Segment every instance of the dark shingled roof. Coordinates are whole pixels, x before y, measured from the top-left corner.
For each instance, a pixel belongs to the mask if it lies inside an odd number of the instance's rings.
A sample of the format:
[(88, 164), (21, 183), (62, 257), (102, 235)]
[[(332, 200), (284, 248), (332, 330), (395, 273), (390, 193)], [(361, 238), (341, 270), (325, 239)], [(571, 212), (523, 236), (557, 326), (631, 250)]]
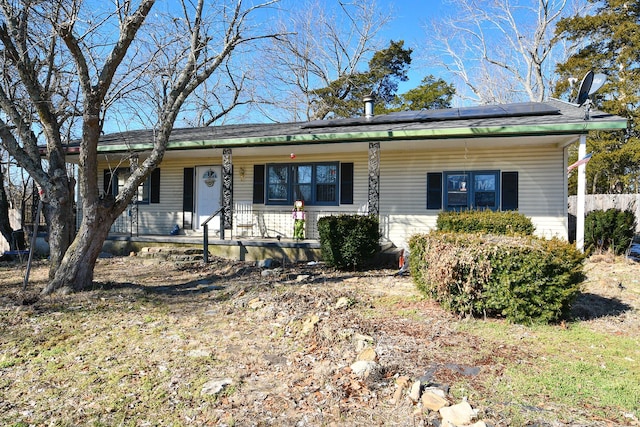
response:
[[(175, 128), (171, 135), (168, 149), (179, 149), (190, 142), (204, 146), (218, 145), (235, 146), (268, 145), (270, 141), (274, 144), (299, 144), (307, 142), (331, 142), (331, 135), (339, 135), (342, 142), (372, 139), (371, 134), (379, 133), (374, 138), (379, 141), (381, 135), (389, 135), (386, 139), (407, 139), (411, 131), (421, 131), (413, 138), (443, 138), (460, 136), (460, 129), (483, 129), (482, 136), (491, 136), (489, 129), (512, 129), (512, 134), (551, 133), (584, 133), (596, 124), (605, 129), (619, 129), (624, 127), (626, 119), (592, 109), (589, 120), (585, 120), (585, 109), (576, 105), (552, 99), (543, 103), (525, 103), (393, 113), (366, 118), (341, 119), (306, 122), (227, 125), (195, 128)], [(125, 146), (141, 149), (152, 143), (154, 134), (153, 130), (138, 130), (101, 136), (99, 147), (107, 150)], [(78, 146), (70, 143), (70, 148)]]

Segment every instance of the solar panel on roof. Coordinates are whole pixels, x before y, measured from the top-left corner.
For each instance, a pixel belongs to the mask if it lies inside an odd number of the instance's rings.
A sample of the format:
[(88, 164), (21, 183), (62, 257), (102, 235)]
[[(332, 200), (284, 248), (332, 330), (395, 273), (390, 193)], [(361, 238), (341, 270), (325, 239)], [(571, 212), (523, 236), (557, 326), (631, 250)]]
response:
[(359, 118), (320, 120), (310, 122), (301, 126), (303, 128), (337, 127), (342, 126), (373, 124), (388, 124), (414, 122), (462, 120), (485, 118), (514, 117), (521, 116), (542, 115), (559, 114), (559, 109), (544, 103), (526, 102), (522, 103), (491, 105), (431, 110), (405, 111), (376, 116), (369, 119), (363, 117)]

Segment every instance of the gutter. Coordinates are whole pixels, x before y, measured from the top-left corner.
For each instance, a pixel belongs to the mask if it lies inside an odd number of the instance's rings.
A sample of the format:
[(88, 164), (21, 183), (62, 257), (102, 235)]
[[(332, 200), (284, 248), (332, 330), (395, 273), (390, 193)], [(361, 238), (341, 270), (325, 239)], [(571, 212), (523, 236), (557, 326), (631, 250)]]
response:
[[(507, 137), (544, 135), (562, 135), (573, 134), (578, 135), (598, 130), (605, 131), (622, 130), (627, 128), (627, 120), (600, 121), (588, 121), (577, 123), (537, 125), (443, 128), (437, 129), (370, 131), (266, 136), (262, 137), (232, 138), (215, 140), (181, 141), (168, 141), (167, 150), (180, 150), (210, 148), (220, 148), (262, 146), (273, 146), (296, 145), (305, 143), (310, 144), (344, 143), (368, 141), (388, 141), (399, 140), (468, 138)], [(153, 147), (153, 142), (145, 143), (98, 145), (98, 153), (105, 153), (139, 151), (150, 151)], [(75, 153), (80, 150), (76, 147), (69, 147), (67, 153)]]

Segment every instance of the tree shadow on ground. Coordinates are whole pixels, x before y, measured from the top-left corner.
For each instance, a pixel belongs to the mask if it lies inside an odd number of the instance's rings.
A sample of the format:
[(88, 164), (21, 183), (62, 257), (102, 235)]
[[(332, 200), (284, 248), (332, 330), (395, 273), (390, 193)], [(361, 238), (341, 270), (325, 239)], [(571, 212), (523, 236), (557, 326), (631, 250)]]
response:
[(91, 290), (100, 290), (109, 291), (129, 289), (138, 290), (148, 294), (153, 294), (177, 296), (183, 296), (197, 294), (208, 293), (214, 291), (224, 290), (225, 286), (214, 285), (212, 279), (199, 279), (182, 283), (157, 286), (144, 285), (127, 282), (117, 282), (95, 283)]
[(606, 317), (618, 316), (634, 309), (631, 305), (626, 304), (617, 298), (610, 298), (591, 293), (582, 293), (577, 298), (572, 307), (571, 314), (571, 318), (578, 320), (591, 320)]

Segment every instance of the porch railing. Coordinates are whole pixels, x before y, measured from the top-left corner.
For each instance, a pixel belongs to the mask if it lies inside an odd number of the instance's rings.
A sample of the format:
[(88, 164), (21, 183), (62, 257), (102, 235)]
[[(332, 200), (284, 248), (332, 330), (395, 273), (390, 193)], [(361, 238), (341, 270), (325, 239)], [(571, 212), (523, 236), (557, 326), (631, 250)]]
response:
[[(283, 238), (290, 239), (294, 238), (294, 218), (291, 210), (277, 209), (257, 209), (253, 208), (250, 212), (243, 212), (240, 210), (234, 210), (233, 215), (233, 223), (232, 236), (237, 237), (262, 238)], [(305, 239), (319, 240), (319, 235), (317, 225), (319, 219), (326, 216), (346, 214), (351, 212), (324, 210), (319, 211), (305, 211)]]
[[(294, 218), (291, 210), (274, 208), (257, 208), (249, 206), (237, 206), (232, 212), (232, 221), (233, 225), (231, 230), (225, 230), (225, 234), (233, 238), (262, 238), (266, 239), (273, 238), (294, 239)], [(168, 234), (169, 230), (145, 230), (137, 226), (128, 208), (115, 220), (109, 233), (136, 236), (141, 235)], [(355, 212), (328, 210), (305, 211), (305, 239), (319, 240), (317, 225), (319, 219), (326, 216), (345, 214), (354, 214)], [(77, 221), (78, 227), (82, 219), (82, 210), (77, 211)], [(217, 234), (221, 231), (214, 229), (208, 231)], [(140, 220), (145, 213), (139, 212)], [(217, 221), (217, 218), (212, 220)]]

